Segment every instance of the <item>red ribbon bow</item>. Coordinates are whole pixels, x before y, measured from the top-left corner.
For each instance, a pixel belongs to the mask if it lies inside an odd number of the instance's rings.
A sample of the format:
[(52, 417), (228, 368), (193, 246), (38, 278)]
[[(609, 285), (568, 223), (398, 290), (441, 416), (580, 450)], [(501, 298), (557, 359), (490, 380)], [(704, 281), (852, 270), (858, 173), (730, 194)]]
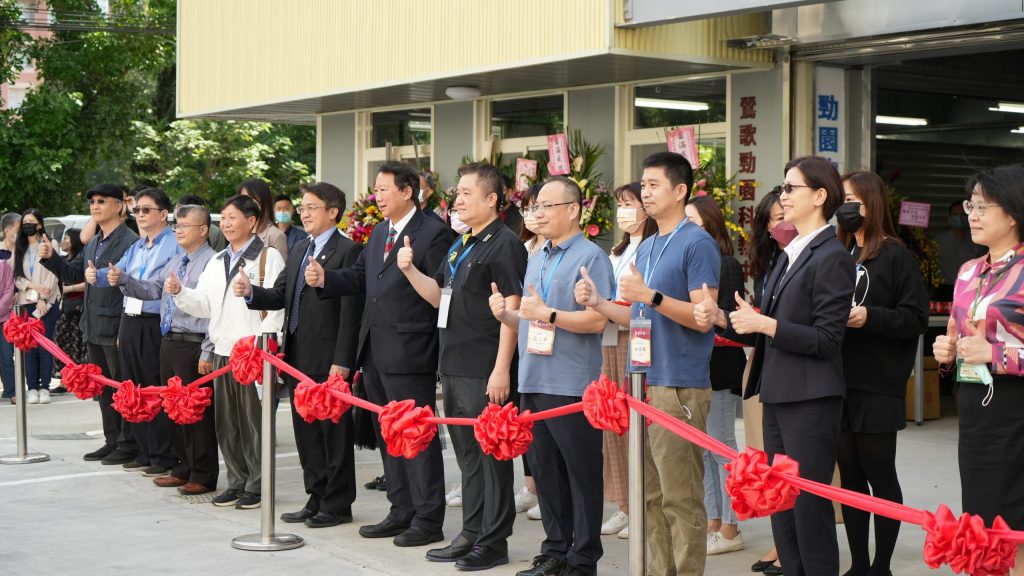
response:
[(352, 406), (343, 399), (332, 393), (332, 391), (350, 394), (351, 390), (348, 382), (339, 374), (331, 374), (326, 382), (320, 384), (307, 380), (301, 381), (296, 388), (294, 395), (294, 399), (296, 411), (308, 424), (318, 420), (330, 420), (335, 423), (339, 422), (343, 414)]
[[(922, 527), (927, 533), (924, 549), (924, 561), (933, 569), (939, 568), (942, 564), (948, 564), (955, 574), (966, 573), (975, 576), (1003, 576), (1014, 566), (1017, 545), (989, 533), (985, 528), (983, 518), (967, 513), (962, 514), (959, 519), (955, 518), (947, 506), (941, 505), (934, 515), (926, 511)], [(992, 530), (1009, 530), (1009, 525), (998, 515), (993, 522)]]
[(437, 425), (426, 422), (425, 419), (434, 417), (433, 411), (429, 406), (417, 407), (411, 398), (400, 402), (392, 401), (383, 407), (379, 415), (381, 434), (387, 446), (387, 450), (390, 455), (395, 457), (402, 456), (408, 459), (413, 459), (421, 452), (426, 449), (437, 433)]
[(732, 506), (739, 520), (768, 516), (780, 511), (792, 508), (800, 491), (778, 475), (772, 475), (772, 471), (798, 476), (799, 468), (797, 462), (782, 454), (776, 454), (771, 467), (767, 463), (766, 452), (748, 447), (724, 467), (729, 471), (726, 481), (726, 489), (732, 501)]
[(165, 388), (161, 390), (159, 395), (162, 400), (162, 407), (172, 421), (180, 425), (188, 425), (197, 423), (203, 419), (206, 408), (211, 405), (212, 387), (186, 386), (182, 385), (181, 377), (174, 376), (169, 379)]
[(593, 382), (585, 389), (582, 399), (584, 414), (594, 428), (611, 431), (621, 436), (629, 429), (629, 410), (625, 394), (616, 382), (610, 380), (606, 375), (602, 374), (598, 380)]
[(95, 364), (70, 364), (61, 369), (61, 381), (65, 388), (81, 400), (87, 400), (101, 394), (104, 389), (104, 384), (89, 377), (92, 376), (99, 376), (102, 372), (101, 368)]
[(228, 361), (234, 377), (241, 385), (251, 385), (261, 378), (263, 367), (263, 361), (261, 352), (256, 346), (256, 336), (248, 336), (237, 341), (233, 347)]
[(113, 405), (126, 421), (133, 423), (139, 423), (152, 421), (160, 410), (161, 406), (159, 394), (143, 394), (141, 387), (136, 385), (130, 380), (124, 380), (120, 385), (118, 389), (113, 395)]
[(42, 320), (26, 315), (18, 316), (12, 311), (9, 320), (3, 324), (3, 333), (6, 340), (18, 349), (22, 351), (27, 351), (39, 345), (32, 333), (43, 334), (45, 330)]
[[(474, 434), (484, 454), (492, 455), (496, 460), (511, 460), (526, 453), (533, 440), (533, 421), (527, 421), (521, 420), (518, 408), (512, 402), (501, 406), (494, 404), (489, 404), (479, 416), (474, 425)], [(530, 412), (526, 411), (524, 415)]]

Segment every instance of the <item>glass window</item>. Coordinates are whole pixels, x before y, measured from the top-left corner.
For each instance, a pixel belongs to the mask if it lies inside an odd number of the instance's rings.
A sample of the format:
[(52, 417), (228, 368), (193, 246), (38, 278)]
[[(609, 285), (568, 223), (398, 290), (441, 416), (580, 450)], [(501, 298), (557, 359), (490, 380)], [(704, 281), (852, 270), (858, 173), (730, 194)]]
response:
[(634, 128), (638, 129), (720, 122), (726, 121), (726, 78), (713, 78), (668, 84), (641, 86), (635, 87), (634, 110)]
[(26, 96), (28, 88), (26, 87), (18, 87), (8, 86), (7, 91), (7, 98), (4, 104), (6, 108), (12, 110), (20, 108)]
[[(705, 171), (699, 176), (706, 177), (711, 176), (712, 185), (720, 184), (731, 176), (725, 172), (725, 154), (726, 144), (725, 139), (713, 138), (701, 139), (698, 133), (698, 153), (701, 164), (705, 166)], [(665, 143), (658, 143), (654, 144), (646, 144), (633, 146), (631, 152), (631, 164), (633, 168), (633, 180), (639, 180), (643, 171), (642, 165), (645, 158), (651, 154), (668, 150)]]
[(491, 132), (496, 139), (546, 136), (564, 131), (564, 95), (554, 95), (532, 98), (495, 101), (491, 103)]
[(372, 138), (372, 148), (383, 147), (389, 143), (393, 146), (423, 145), (431, 143), (431, 110), (427, 108), (418, 109), (376, 112), (371, 114)]

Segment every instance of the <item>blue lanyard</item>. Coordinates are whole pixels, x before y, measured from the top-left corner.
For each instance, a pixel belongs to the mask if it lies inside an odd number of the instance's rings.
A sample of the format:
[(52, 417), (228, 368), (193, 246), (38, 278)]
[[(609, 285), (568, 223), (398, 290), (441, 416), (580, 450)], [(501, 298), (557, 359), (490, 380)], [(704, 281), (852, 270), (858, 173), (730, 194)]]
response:
[(452, 257), (457, 250), (459, 244), (464, 241), (461, 239), (457, 240), (448, 253), (448, 263), (450, 271), (449, 286), (453, 284), (459, 267), (464, 260), (476, 245), (476, 243), (470, 244), (469, 246), (453, 264)]
[(621, 273), (624, 269), (631, 261), (637, 250), (639, 245), (633, 246), (633, 251), (622, 255), (614, 270), (614, 274), (613, 278), (614, 282), (613, 289), (613, 300), (617, 299), (618, 280)]
[(34, 253), (31, 251), (28, 252), (29, 260), (29, 279), (32, 280), (34, 273), (35, 268), (38, 261), (38, 257), (39, 247), (38, 241)]
[[(158, 241), (150, 249), (150, 254), (144, 261), (140, 268), (138, 279), (141, 280), (145, 280), (145, 276), (149, 266), (159, 252), (160, 248), (168, 233), (167, 233), (166, 229), (160, 236)], [(141, 250), (145, 250), (145, 239), (141, 240)], [(137, 251), (133, 256), (133, 264), (136, 258), (135, 257), (138, 253)]]
[[(565, 249), (563, 249), (549, 272), (546, 284), (542, 275), (541, 280), (541, 289), (542, 297), (546, 305), (555, 272), (560, 264), (565, 254)], [(544, 261), (542, 265), (541, 274), (546, 266), (550, 255), (550, 251), (545, 254)]]
[[(647, 262), (644, 273), (644, 284), (650, 287), (654, 272), (659, 264), (661, 259), (674, 236), (688, 223), (688, 218), (684, 218), (668, 236), (652, 266), (651, 260), (654, 250), (654, 240), (652, 240), (651, 252), (649, 252)], [(645, 308), (645, 304), (640, 304), (639, 310), (641, 319), (643, 314)]]

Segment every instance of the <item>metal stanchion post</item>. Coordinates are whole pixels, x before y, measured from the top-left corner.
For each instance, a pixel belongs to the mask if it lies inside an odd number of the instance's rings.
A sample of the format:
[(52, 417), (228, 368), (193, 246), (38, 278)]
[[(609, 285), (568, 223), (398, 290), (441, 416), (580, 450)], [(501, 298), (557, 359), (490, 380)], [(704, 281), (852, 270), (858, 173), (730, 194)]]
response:
[[(243, 550), (258, 551), (280, 551), (298, 548), (304, 545), (304, 541), (299, 535), (275, 533), (275, 407), (274, 372), (270, 362), (265, 362), (263, 374), (262, 420), (261, 427), (261, 533), (236, 537), (232, 542), (232, 547)], [(263, 350), (267, 350), (271, 334), (263, 334), (260, 338), (260, 345)]]
[[(16, 410), (16, 418), (17, 454), (0, 457), (0, 464), (24, 464), (41, 462), (49, 460), (49, 455), (41, 453), (29, 453), (27, 447), (27, 416), (25, 370), (24, 352), (15, 348), (14, 355), (14, 366)], [(15, 313), (19, 312), (20, 306), (15, 306)]]
[[(628, 572), (630, 576), (646, 576), (646, 517), (644, 456), (645, 450), (645, 420), (637, 411), (631, 410), (628, 437), (628, 493), (629, 513)], [(640, 372), (629, 372), (630, 396), (643, 401), (645, 397), (643, 393), (645, 374)]]

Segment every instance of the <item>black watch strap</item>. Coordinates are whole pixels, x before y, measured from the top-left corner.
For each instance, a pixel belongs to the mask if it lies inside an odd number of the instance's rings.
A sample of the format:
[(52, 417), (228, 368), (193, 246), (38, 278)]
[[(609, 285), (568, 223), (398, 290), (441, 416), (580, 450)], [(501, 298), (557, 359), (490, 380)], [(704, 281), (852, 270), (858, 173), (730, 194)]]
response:
[(658, 291), (655, 291), (652, 300), (651, 306), (654, 308), (658, 307), (662, 303), (664, 295)]
[(557, 311), (553, 309), (549, 317), (549, 324), (554, 325), (556, 320), (557, 315)]

